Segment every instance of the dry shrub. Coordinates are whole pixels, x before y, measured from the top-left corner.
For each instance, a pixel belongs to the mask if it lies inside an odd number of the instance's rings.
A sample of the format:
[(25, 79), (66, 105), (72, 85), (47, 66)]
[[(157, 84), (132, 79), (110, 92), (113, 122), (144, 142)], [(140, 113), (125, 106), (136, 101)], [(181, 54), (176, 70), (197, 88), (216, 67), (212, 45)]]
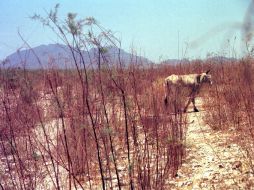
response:
[(232, 130), (236, 131), (235, 141), (241, 144), (249, 154), (248, 155), (251, 160), (253, 160), (252, 156), (254, 152), (253, 146), (254, 138), (254, 130), (253, 126), (254, 118), (253, 119), (254, 109), (253, 101), (254, 95), (254, 85), (253, 81), (254, 63), (253, 59), (250, 56), (241, 60), (233, 62), (229, 62), (224, 64), (218, 65), (214, 67), (214, 74), (216, 79), (215, 84), (211, 90), (210, 89), (210, 94), (207, 98), (206, 105), (210, 107), (210, 111), (206, 113), (206, 121), (213, 129), (220, 130)]
[[(21, 160), (17, 165), (24, 163), (34, 163), (23, 166), (34, 172), (30, 176), (29, 184), (35, 187), (38, 181), (43, 181), (44, 177), (35, 177), (39, 170), (47, 176), (51, 176), (51, 182), (56, 189), (61, 185), (83, 187), (84, 189), (91, 188), (95, 185), (109, 187), (127, 187), (159, 189), (166, 188), (167, 182), (171, 177), (175, 177), (185, 155), (185, 143), (186, 115), (181, 110), (186, 100), (183, 95), (171, 98), (170, 105), (167, 109), (164, 104), (164, 78), (172, 73), (181, 74), (198, 72), (208, 69), (209, 65), (201, 61), (198, 61), (184, 65), (169, 66), (165, 65), (149, 66), (130, 62), (127, 66), (117, 63), (100, 62), (104, 67), (85, 70), (59, 70), (54, 68), (42, 71), (26, 71), (26, 75), (17, 76), (18, 81), (25, 81), (13, 88), (3, 91), (5, 97), (13, 98), (13, 101), (6, 101), (10, 111), (1, 115), (1, 120), (6, 121), (9, 112), (11, 125), (5, 121), (4, 126), (12, 126), (16, 132), (4, 140), (23, 142), (13, 147), (21, 150), (18, 154), (9, 147), (9, 154), (13, 154)], [(65, 171), (67, 180), (62, 184), (60, 168)], [(16, 179), (25, 179), (20, 172)], [(22, 182), (24, 189), (28, 186), (27, 182)], [(40, 131), (40, 136), (34, 135)], [(6, 129), (2, 126), (1, 130)]]

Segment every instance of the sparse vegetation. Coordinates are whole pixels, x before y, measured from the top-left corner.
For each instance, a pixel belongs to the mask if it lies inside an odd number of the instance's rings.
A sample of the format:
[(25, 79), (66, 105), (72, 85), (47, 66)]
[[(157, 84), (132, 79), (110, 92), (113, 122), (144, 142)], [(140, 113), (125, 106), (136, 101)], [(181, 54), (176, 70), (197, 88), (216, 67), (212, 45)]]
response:
[[(152, 85), (154, 81), (162, 77), (158, 74), (164, 70), (145, 66), (133, 54), (133, 59), (127, 63), (122, 60), (119, 48), (118, 59), (113, 61), (104, 56), (108, 46), (121, 47), (121, 43), (108, 31), (101, 26), (92, 18), (85, 20), (76, 20), (76, 14), (69, 14), (63, 27), (57, 19), (57, 5), (55, 9), (45, 19), (38, 15), (33, 17), (53, 29), (56, 33), (70, 49), (75, 66), (75, 70), (59, 70), (55, 68), (37, 71), (29, 71), (24, 68), (10, 71), (5, 69), (1, 69), (1, 105), (2, 109), (1, 114), (1, 153), (3, 157), (2, 168), (6, 170), (1, 172), (1, 178), (5, 179), (1, 184), (4, 188), (35, 189), (40, 187), (58, 189), (92, 189), (100, 187), (104, 189), (113, 188), (136, 188), (151, 189), (164, 188), (167, 180), (175, 176), (184, 156), (184, 136), (185, 116), (181, 113), (176, 113), (163, 109), (163, 86)], [(87, 63), (82, 54), (82, 50), (91, 47), (97, 49), (97, 59)], [(83, 33), (84, 24), (88, 25), (88, 34)], [(88, 69), (88, 64), (93, 66)], [(40, 64), (40, 58), (36, 59)], [(18, 76), (11, 79), (10, 76)], [(12, 75), (11, 71), (17, 74)]]
[[(205, 122), (215, 131), (227, 132), (231, 134), (228, 143), (237, 143), (242, 146), (249, 161), (249, 166), (254, 173), (253, 159), (254, 151), (253, 145), (254, 139), (253, 121), (254, 107), (253, 103), (254, 93), (253, 78), (254, 62), (251, 56), (238, 60), (216, 62), (196, 60), (183, 64), (171, 65), (164, 64), (156, 65), (145, 63), (138, 59), (134, 52), (132, 58), (127, 63), (121, 56), (121, 42), (111, 32), (100, 25), (94, 18), (78, 19), (76, 14), (70, 13), (64, 21), (58, 20), (58, 5), (44, 17), (35, 14), (32, 18), (51, 28), (62, 42), (69, 48), (74, 69), (58, 69), (49, 61), (49, 69), (33, 70), (28, 70), (24, 67), (7, 69), (6, 65), (0, 69), (0, 188), (5, 189), (155, 189), (170, 189), (169, 183), (178, 175), (178, 170), (186, 157), (186, 135), (189, 123), (188, 114), (179, 111), (186, 101), (183, 97), (177, 95), (177, 101), (169, 101), (171, 105), (166, 108), (164, 104), (164, 93), (163, 79), (170, 74), (200, 73), (211, 68), (214, 84), (212, 88), (206, 89), (202, 91), (205, 113)], [(96, 59), (85, 59), (82, 51), (92, 48), (96, 49)], [(109, 46), (119, 49), (116, 60), (106, 56)], [(37, 59), (38, 64), (42, 65), (40, 59), (20, 34), (21, 38)]]
[(232, 139), (229, 139), (229, 142), (237, 142), (244, 147), (247, 156), (249, 157), (250, 161), (249, 163), (251, 168), (253, 168), (253, 144), (254, 140), (253, 121), (253, 100), (252, 102), (254, 96), (253, 91), (253, 77), (252, 75), (254, 67), (253, 60), (250, 56), (239, 61), (225, 63), (219, 64), (213, 66), (213, 70), (216, 81), (214, 87), (210, 90), (209, 95), (206, 103), (209, 110), (206, 114), (206, 122), (215, 130), (233, 131), (234, 135)]

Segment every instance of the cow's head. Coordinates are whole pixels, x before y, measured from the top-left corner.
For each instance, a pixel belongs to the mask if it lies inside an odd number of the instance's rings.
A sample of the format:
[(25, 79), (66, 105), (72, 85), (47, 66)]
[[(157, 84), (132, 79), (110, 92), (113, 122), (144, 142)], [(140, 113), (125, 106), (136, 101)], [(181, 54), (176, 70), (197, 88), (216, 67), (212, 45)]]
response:
[(208, 83), (212, 85), (212, 77), (210, 73), (209, 75), (210, 70), (209, 70), (205, 72), (200, 74), (200, 83)]

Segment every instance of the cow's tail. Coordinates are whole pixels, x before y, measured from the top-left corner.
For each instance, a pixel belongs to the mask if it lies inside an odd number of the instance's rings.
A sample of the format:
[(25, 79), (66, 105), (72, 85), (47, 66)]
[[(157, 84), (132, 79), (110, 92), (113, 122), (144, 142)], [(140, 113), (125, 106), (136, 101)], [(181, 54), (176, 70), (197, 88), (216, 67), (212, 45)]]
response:
[(165, 81), (165, 94), (164, 103), (165, 107), (167, 107), (169, 103), (168, 97), (169, 93), (169, 86), (168, 81)]
[(168, 96), (165, 96), (164, 100), (164, 104), (167, 108), (168, 104)]

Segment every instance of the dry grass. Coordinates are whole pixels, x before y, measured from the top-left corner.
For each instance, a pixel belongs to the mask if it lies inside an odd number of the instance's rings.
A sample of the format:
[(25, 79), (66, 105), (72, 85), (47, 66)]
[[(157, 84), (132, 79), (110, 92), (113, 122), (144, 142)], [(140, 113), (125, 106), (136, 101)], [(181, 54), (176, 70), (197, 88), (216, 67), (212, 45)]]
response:
[[(12, 188), (16, 186), (24, 189), (28, 187), (37, 188), (43, 186), (42, 181), (45, 180), (45, 186), (58, 189), (61, 187), (70, 188), (92, 189), (103, 186), (113, 188), (130, 187), (145, 188), (162, 188), (169, 177), (174, 177), (184, 158), (184, 135), (185, 117), (180, 113), (174, 113), (170, 110), (165, 110), (163, 103), (164, 94), (163, 89), (163, 84), (153, 82), (160, 80), (163, 69), (144, 68), (140, 66), (133, 66), (117, 69), (113, 67), (103, 71), (95, 70), (89, 70), (89, 79), (85, 85), (88, 85), (88, 92), (84, 87), (75, 71), (63, 71), (55, 69), (40, 71), (1, 70), (1, 108), (1, 151), (2, 165), (5, 169), (0, 176), (6, 179), (1, 185), (5, 188)], [(16, 76), (15, 80), (9, 79), (8, 74)]]
[(254, 95), (254, 86), (253, 79), (254, 63), (252, 58), (249, 57), (242, 60), (234, 62), (222, 64), (218, 65), (214, 67), (214, 78), (216, 79), (215, 84), (209, 93), (209, 97), (208, 95), (206, 105), (209, 110), (206, 115), (206, 123), (210, 126), (215, 130), (233, 131), (235, 135), (229, 139), (229, 143), (236, 142), (242, 146), (246, 151), (250, 160), (250, 165), (253, 169), (253, 157), (250, 155), (254, 155), (253, 143), (254, 141), (253, 115), (254, 111), (253, 99)]
[[(59, 70), (55, 68), (45, 70), (29, 71), (24, 68), (20, 69), (0, 69), (0, 78), (0, 179), (0, 188), (7, 189), (79, 189), (164, 189), (167, 181), (175, 177), (185, 155), (186, 116), (180, 110), (185, 100), (178, 96), (175, 102), (171, 100), (171, 104), (167, 110), (163, 105), (164, 94), (161, 80), (171, 74), (200, 73), (210, 68), (214, 79), (214, 88), (204, 90), (205, 97), (206, 121), (214, 130), (235, 130), (235, 141), (240, 142), (246, 149), (252, 167), (253, 144), (254, 134), (253, 125), (254, 99), (253, 86), (253, 60), (249, 58), (233, 62), (215, 63), (198, 60), (174, 66), (164, 65), (148, 65), (136, 59), (134, 55), (128, 63), (122, 62), (120, 50), (114, 62), (105, 56), (106, 46), (121, 47), (121, 43), (112, 33), (101, 26), (91, 17), (85, 20), (78, 20), (75, 14), (68, 14), (63, 26), (57, 15), (59, 4), (44, 17), (37, 15), (32, 17), (54, 31), (59, 38), (68, 46), (75, 68), (71, 70)], [(97, 48), (97, 59), (88, 61), (84, 59), (82, 51), (91, 48)], [(29, 44), (20, 36), (29, 49)], [(38, 64), (42, 64), (38, 58)], [(88, 33), (83, 33), (87, 29)], [(36, 55), (31, 48), (32, 53)]]
[[(253, 141), (253, 76), (253, 59), (247, 58), (241, 61), (214, 64), (198, 61), (180, 66), (164, 66), (150, 67), (134, 64), (122, 67), (108, 67), (104, 70), (87, 70), (88, 82), (82, 83), (76, 70), (60, 70), (54, 69), (41, 71), (1, 70), (1, 145), (1, 162), (2, 166), (1, 177), (6, 180), (0, 184), (5, 188), (20, 187), (24, 189), (28, 187), (38, 188), (45, 187), (58, 189), (69, 188), (93, 189), (98, 187), (113, 188), (164, 188), (168, 180), (175, 176), (185, 156), (186, 114), (175, 112), (173, 104), (166, 109), (163, 102), (164, 96), (163, 78), (172, 73), (180, 74), (198, 72), (211, 68), (214, 81), (213, 88), (204, 88), (200, 94), (205, 96), (204, 107), (207, 111), (205, 119), (207, 124), (215, 130), (235, 130), (235, 135), (229, 139), (229, 143), (237, 142), (244, 147), (248, 154), (252, 169)], [(184, 103), (185, 99), (178, 97), (178, 101)]]

